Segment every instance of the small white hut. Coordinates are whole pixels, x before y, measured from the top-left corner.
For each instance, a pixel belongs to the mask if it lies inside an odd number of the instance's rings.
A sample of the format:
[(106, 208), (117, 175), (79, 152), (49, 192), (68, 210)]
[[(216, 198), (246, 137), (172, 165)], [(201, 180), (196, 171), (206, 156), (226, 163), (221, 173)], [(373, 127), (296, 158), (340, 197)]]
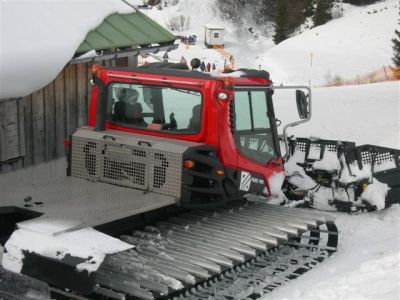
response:
[(205, 45), (210, 48), (210, 47), (217, 46), (224, 46), (224, 34), (225, 28), (221, 26), (212, 24), (206, 24), (205, 27)]

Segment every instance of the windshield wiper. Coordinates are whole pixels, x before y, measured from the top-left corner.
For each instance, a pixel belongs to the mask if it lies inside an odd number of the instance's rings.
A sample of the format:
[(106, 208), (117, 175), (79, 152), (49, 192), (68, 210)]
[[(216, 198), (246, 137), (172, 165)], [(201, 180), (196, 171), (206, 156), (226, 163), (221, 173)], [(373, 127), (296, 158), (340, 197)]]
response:
[(199, 92), (195, 91), (188, 90), (184, 89), (176, 88), (172, 88), (170, 89), (175, 90), (179, 92), (193, 95), (199, 95)]

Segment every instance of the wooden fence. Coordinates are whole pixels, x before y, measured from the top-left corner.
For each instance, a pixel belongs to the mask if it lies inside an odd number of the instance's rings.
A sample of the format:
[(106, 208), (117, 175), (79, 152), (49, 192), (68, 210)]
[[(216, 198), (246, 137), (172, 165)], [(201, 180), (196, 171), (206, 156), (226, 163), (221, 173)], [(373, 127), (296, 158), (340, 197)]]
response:
[[(54, 80), (42, 89), (22, 98), (0, 99), (0, 173), (40, 163), (64, 156), (65, 152), (63, 140), (74, 132), (76, 128), (87, 124), (91, 85), (89, 84), (91, 64), (71, 64), (66, 66)], [(126, 66), (134, 64), (135, 60), (123, 58), (118, 60), (104, 61), (103, 66)]]

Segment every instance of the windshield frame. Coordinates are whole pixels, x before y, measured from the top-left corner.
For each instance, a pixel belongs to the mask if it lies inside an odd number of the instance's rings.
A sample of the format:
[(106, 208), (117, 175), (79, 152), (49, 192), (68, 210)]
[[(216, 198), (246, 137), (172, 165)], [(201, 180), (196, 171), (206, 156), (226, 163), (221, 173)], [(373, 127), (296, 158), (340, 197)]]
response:
[[(235, 109), (235, 96), (232, 102), (231, 108), (233, 111), (235, 117), (232, 126), (232, 134), (235, 141), (236, 146), (239, 152), (247, 158), (259, 164), (262, 163), (258, 160), (256, 160), (247, 154), (243, 152), (241, 148), (239, 143), (238, 138), (240, 138), (237, 133), (245, 135), (262, 133), (271, 134), (272, 136), (272, 142), (270, 146), (273, 148), (274, 154), (265, 164), (272, 160), (275, 160), (281, 156), (279, 144), (279, 140), (274, 110), (272, 101), (273, 87), (271, 86), (260, 86), (262, 85), (252, 86), (247, 85), (245, 86), (234, 86), (233, 89), (234, 92), (239, 91), (246, 91), (250, 92), (255, 91), (264, 91), (267, 110), (267, 117), (271, 126), (268, 128), (254, 128), (254, 117), (252, 101), (251, 94), (249, 94), (249, 104), (251, 129), (237, 130), (236, 127), (236, 117), (237, 117)], [(269, 155), (266, 152), (265, 155)]]

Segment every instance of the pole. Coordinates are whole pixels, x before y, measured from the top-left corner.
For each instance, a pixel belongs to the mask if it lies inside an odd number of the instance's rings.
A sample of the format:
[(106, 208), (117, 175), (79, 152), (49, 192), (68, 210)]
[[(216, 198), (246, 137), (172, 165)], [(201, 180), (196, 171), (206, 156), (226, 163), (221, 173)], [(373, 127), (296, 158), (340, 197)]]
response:
[(313, 52), (310, 52), (310, 72), (309, 85), (310, 89), (311, 87), (311, 78), (312, 72), (313, 60), (313, 56), (314, 56)]
[(385, 75), (386, 80), (388, 80), (388, 77), (385, 66), (383, 66), (383, 68)]

